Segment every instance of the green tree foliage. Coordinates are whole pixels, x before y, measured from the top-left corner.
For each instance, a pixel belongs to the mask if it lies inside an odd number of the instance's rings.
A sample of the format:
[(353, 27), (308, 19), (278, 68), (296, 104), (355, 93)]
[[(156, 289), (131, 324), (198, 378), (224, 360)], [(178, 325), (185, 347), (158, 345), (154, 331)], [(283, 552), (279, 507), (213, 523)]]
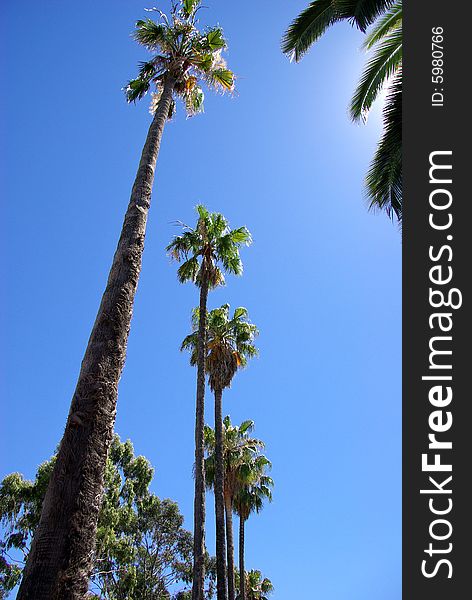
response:
[[(269, 596), (274, 591), (274, 587), (271, 581), (267, 578), (262, 576), (262, 571), (256, 570), (245, 571), (246, 595), (246, 600), (269, 600)], [(238, 591), (240, 586), (240, 581), (239, 574), (236, 574), (236, 584)], [(240, 596), (238, 595), (236, 600), (240, 600)]]
[[(150, 111), (154, 113), (163, 92), (166, 79), (173, 79), (173, 96), (183, 100), (188, 117), (203, 111), (204, 93), (202, 87), (202, 83), (221, 92), (232, 91), (234, 87), (234, 73), (228, 69), (221, 53), (228, 47), (222, 30), (218, 25), (201, 30), (198, 29), (197, 13), (201, 3), (197, 0), (185, 0), (174, 5), (169, 16), (154, 8), (160, 18), (156, 21), (149, 18), (145, 20), (137, 20), (133, 38), (153, 55), (149, 60), (141, 63), (137, 77), (129, 81), (125, 88), (125, 92), (128, 102), (134, 102), (142, 98), (149, 90), (154, 89)], [(169, 117), (173, 116), (176, 100), (172, 100)]]
[[(154, 471), (148, 460), (142, 456), (135, 456), (133, 446), (129, 440), (123, 443), (115, 435), (106, 466), (105, 487), (97, 530), (96, 553), (90, 588), (94, 597), (106, 600), (134, 600), (184, 598), (192, 579), (192, 535), (183, 528), (183, 518), (176, 503), (168, 499), (161, 500), (149, 490)], [(39, 467), (34, 481), (28, 481), (18, 473), (9, 474), (0, 485), (0, 520), (3, 530), (3, 538), (0, 544), (0, 598), (6, 597), (19, 581), (32, 536), (39, 521), (41, 507), (55, 459), (54, 457)], [(207, 598), (213, 597), (214, 577), (214, 561), (207, 558)], [(181, 587), (177, 595), (175, 589)]]
[(399, 222), (402, 218), (402, 169), (401, 158), (402, 138), (401, 134), (402, 122), (401, 102), (402, 96), (402, 0), (314, 0), (292, 23), (285, 33), (282, 44), (282, 50), (298, 62), (308, 50), (325, 32), (331, 26), (340, 21), (348, 21), (365, 33), (370, 26), (363, 47), (371, 54), (350, 104), (350, 115), (354, 122), (365, 122), (374, 102), (378, 97), (381, 91), (387, 87), (387, 93), (383, 114), (383, 133), (366, 177), (366, 187), (371, 208), (378, 208), (386, 211), (389, 216), (395, 215)]

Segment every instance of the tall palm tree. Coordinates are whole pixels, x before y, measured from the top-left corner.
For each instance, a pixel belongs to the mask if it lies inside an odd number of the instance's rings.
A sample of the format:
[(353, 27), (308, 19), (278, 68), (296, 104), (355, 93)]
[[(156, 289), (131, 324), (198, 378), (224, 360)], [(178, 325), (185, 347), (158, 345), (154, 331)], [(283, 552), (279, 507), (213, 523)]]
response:
[[(245, 522), (253, 512), (260, 513), (266, 500), (272, 501), (272, 488), (274, 484), (272, 478), (266, 475), (266, 470), (271, 467), (270, 461), (263, 455), (258, 455), (253, 457), (245, 467), (246, 470), (245, 477), (239, 480), (240, 484), (234, 497), (234, 508), (239, 517), (239, 574), (245, 573)], [(240, 577), (240, 585), (239, 600), (246, 600), (245, 577)]]
[[(240, 588), (240, 583), (244, 580), (247, 591), (246, 600), (268, 600), (269, 595), (274, 591), (274, 587), (271, 581), (267, 578), (262, 576), (262, 573), (258, 570), (252, 570), (245, 573), (245, 577), (242, 579), (238, 573), (237, 582)], [(236, 600), (242, 600), (242, 596), (239, 594)]]
[[(182, 263), (178, 270), (179, 282), (193, 281), (200, 289), (200, 299), (199, 308), (194, 311), (192, 323), (194, 331), (182, 344), (182, 348), (188, 347), (190, 337), (193, 343), (191, 364), (197, 366), (196, 419), (195, 430), (195, 488), (194, 511), (194, 564), (192, 600), (203, 600), (205, 546), (204, 542), (205, 508), (204, 435), (204, 412), (205, 378), (206, 371), (211, 365), (212, 358), (207, 353), (207, 299), (209, 290), (225, 283), (223, 271), (237, 275), (242, 275), (243, 267), (239, 254), (240, 247), (251, 243), (251, 236), (246, 226), (231, 230), (226, 219), (220, 213), (209, 213), (205, 207), (197, 205), (198, 219), (195, 229), (184, 225), (184, 233), (174, 238), (167, 248), (173, 258)], [(221, 558), (224, 554), (224, 537), (222, 549), (220, 539), (217, 545), (217, 591), (219, 600), (226, 597), (226, 577)]]
[[(222, 408), (222, 398), (223, 390), (231, 385), (232, 380), (238, 369), (246, 365), (248, 359), (256, 355), (257, 351), (253, 343), (255, 337), (258, 333), (256, 326), (249, 322), (247, 310), (242, 307), (236, 308), (230, 319), (230, 306), (226, 304), (221, 307), (213, 310), (208, 314), (207, 331), (207, 344), (205, 362), (210, 388), (214, 392), (215, 406), (215, 471), (214, 484), (216, 527), (216, 544), (217, 574), (223, 582), (227, 583), (229, 600), (234, 600), (234, 565), (228, 564), (227, 579), (226, 578), (225, 541), (224, 464), (224, 442)], [(197, 325), (200, 310), (194, 311), (193, 332), (182, 342), (182, 349), (188, 349), (191, 353), (191, 362), (195, 363), (199, 359), (198, 334)], [(232, 549), (232, 538), (227, 541)], [(221, 594), (225, 593), (221, 585)]]
[(399, 222), (402, 218), (402, 193), (401, 138), (402, 114), (401, 109), (402, 87), (402, 0), (314, 0), (292, 23), (285, 33), (282, 44), (282, 50), (298, 63), (314, 42), (318, 40), (329, 27), (338, 22), (347, 20), (365, 33), (370, 25), (372, 27), (363, 44), (363, 48), (374, 53), (368, 62), (353, 96), (350, 107), (350, 115), (354, 122), (365, 122), (372, 106), (381, 91), (387, 86), (388, 90), (383, 113), (383, 133), (366, 177), (366, 187), (371, 207), (385, 210), (389, 216), (395, 215)]
[(139, 99), (153, 86), (156, 90), (153, 106), (154, 114), (144, 146), (117, 248), (113, 260), (106, 287), (85, 353), (54, 469), (43, 506), (40, 522), (37, 529), (18, 594), (19, 600), (64, 600), (82, 598), (87, 590), (90, 572), (107, 455), (112, 438), (116, 411), (118, 383), (123, 369), (136, 289), (140, 272), (146, 226), (156, 163), (165, 123), (173, 111), (175, 97), (183, 98), (189, 115), (201, 110), (203, 94), (199, 82), (203, 81), (222, 90), (232, 90), (233, 74), (227, 69), (220, 55), (226, 44), (221, 29), (217, 26), (200, 33), (195, 23), (199, 1), (185, 0), (174, 7), (169, 18), (162, 14), (158, 23), (150, 19), (137, 21), (134, 38), (153, 53), (152, 59), (142, 64), (137, 78), (129, 82), (125, 92), (129, 102)]
[[(244, 421), (240, 426), (232, 426), (230, 416), (226, 416), (223, 422), (223, 452), (224, 474), (224, 499), (226, 524), (227, 555), (229, 590), (229, 600), (234, 600), (234, 583), (230, 575), (234, 570), (234, 549), (232, 516), (233, 512), (233, 502), (235, 494), (240, 487), (249, 483), (253, 480), (253, 473), (251, 468), (254, 458), (264, 447), (264, 443), (260, 440), (249, 435), (253, 430), (255, 423), (251, 420)], [(213, 489), (215, 485), (216, 462), (215, 441), (215, 432), (210, 426), (205, 426), (205, 444), (207, 455), (205, 462), (206, 483), (208, 488)]]

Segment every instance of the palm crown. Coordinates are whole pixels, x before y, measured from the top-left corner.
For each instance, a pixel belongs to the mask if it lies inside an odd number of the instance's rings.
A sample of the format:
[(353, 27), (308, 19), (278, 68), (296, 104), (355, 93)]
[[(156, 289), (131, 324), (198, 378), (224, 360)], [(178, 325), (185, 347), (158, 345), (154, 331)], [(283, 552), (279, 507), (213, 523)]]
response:
[(202, 204), (196, 207), (198, 215), (197, 226), (193, 228), (181, 223), (184, 229), (184, 234), (175, 237), (166, 249), (172, 258), (182, 263), (178, 270), (178, 278), (181, 283), (191, 281), (201, 286), (204, 272), (208, 277), (209, 285), (213, 288), (224, 284), (224, 275), (218, 264), (221, 264), (225, 272), (241, 276), (243, 269), (242, 262), (239, 255), (239, 248), (243, 245), (250, 245), (253, 239), (245, 226), (231, 230), (227, 221), (221, 213), (210, 213)]
[[(200, 0), (183, 0), (173, 6), (169, 17), (162, 12), (155, 9), (159, 14), (158, 23), (150, 18), (137, 21), (133, 35), (134, 39), (152, 53), (152, 58), (148, 61), (140, 63), (140, 69), (137, 77), (128, 82), (125, 91), (128, 102), (132, 102), (142, 98), (154, 85), (155, 91), (151, 105), (151, 113), (155, 110), (163, 90), (165, 80), (169, 76), (174, 82), (173, 93), (183, 100), (189, 117), (203, 111), (204, 94), (201, 85), (203, 81), (210, 87), (222, 91), (232, 91), (234, 87), (234, 74), (227, 67), (220, 53), (227, 48), (222, 29), (217, 25), (200, 31), (197, 27), (198, 22), (196, 17), (200, 4)], [(169, 113), (170, 118), (175, 110), (174, 100)]]
[[(223, 421), (223, 455), (225, 475), (224, 479), (225, 491), (232, 497), (238, 488), (243, 485), (248, 485), (254, 481), (254, 456), (266, 460), (265, 464), (269, 464), (268, 459), (258, 453), (265, 447), (263, 441), (250, 435), (254, 428), (254, 421), (246, 420), (238, 426), (232, 425), (230, 417), (226, 416)], [(207, 424), (204, 431), (205, 448), (208, 456), (205, 460), (205, 467), (207, 487), (212, 488), (214, 484), (216, 464), (215, 449), (216, 443), (214, 430)], [(262, 466), (261, 460), (258, 464)]]
[(260, 455), (253, 458), (245, 467), (247, 473), (246, 482), (243, 481), (238, 489), (234, 498), (234, 506), (237, 513), (243, 520), (247, 520), (250, 514), (254, 512), (258, 513), (262, 510), (265, 500), (272, 501), (272, 488), (274, 484), (273, 479), (269, 476), (264, 474), (265, 469), (272, 466), (270, 462), (264, 455)]
[[(261, 571), (257, 570), (252, 570), (245, 572), (246, 590), (246, 596), (247, 600), (268, 600), (268, 596), (274, 591), (274, 587), (271, 581), (267, 578), (263, 577)], [(240, 575), (238, 572), (236, 578), (238, 589), (240, 582)]]
[[(258, 333), (257, 327), (248, 321), (248, 310), (242, 306), (235, 309), (232, 317), (230, 319), (230, 306), (226, 304), (219, 308), (209, 311), (207, 319), (206, 370), (208, 375), (211, 390), (228, 388), (238, 368), (246, 366), (248, 359), (257, 355), (257, 350), (253, 342)], [(198, 358), (198, 328), (200, 311), (197, 307), (193, 312), (192, 321), (193, 332), (185, 338), (181, 346), (181, 350), (189, 350), (191, 354), (190, 363), (196, 366)]]

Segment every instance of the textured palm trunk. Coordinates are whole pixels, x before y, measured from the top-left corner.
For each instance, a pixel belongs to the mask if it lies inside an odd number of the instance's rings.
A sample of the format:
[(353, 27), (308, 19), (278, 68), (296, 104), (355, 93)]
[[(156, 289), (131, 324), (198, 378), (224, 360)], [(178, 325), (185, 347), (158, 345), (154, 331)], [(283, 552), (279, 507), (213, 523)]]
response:
[(214, 491), (215, 497), (216, 535), (217, 591), (217, 600), (228, 600), (227, 587), (226, 564), (225, 523), (224, 484), (223, 436), (222, 401), (222, 389), (216, 389), (214, 393), (215, 399), (215, 487)]
[(141, 267), (147, 217), (150, 204), (154, 172), (162, 135), (171, 104), (174, 80), (168, 79), (147, 136), (106, 287), (85, 353), (54, 469), (43, 504), (41, 516), (27, 561), (17, 600), (77, 600), (85, 597), (94, 556), (96, 528), (103, 490), (104, 471), (115, 421), (118, 383), (124, 365), (134, 299)]
[(246, 600), (245, 579), (244, 551), (245, 539), (245, 520), (240, 515), (239, 520), (239, 571), (240, 587), (239, 600)]
[(232, 516), (233, 512), (232, 501), (230, 494), (225, 494), (226, 527), (227, 555), (228, 575), (227, 574), (228, 582), (228, 600), (235, 600), (234, 562), (234, 551), (233, 528), (233, 521)]
[(195, 485), (194, 508), (194, 539), (192, 600), (204, 600), (205, 560), (205, 479), (204, 456), (204, 418), (205, 384), (206, 331), (207, 309), (207, 301), (209, 285), (207, 272), (203, 264), (203, 274), (200, 292), (197, 371), (196, 416), (195, 433)]

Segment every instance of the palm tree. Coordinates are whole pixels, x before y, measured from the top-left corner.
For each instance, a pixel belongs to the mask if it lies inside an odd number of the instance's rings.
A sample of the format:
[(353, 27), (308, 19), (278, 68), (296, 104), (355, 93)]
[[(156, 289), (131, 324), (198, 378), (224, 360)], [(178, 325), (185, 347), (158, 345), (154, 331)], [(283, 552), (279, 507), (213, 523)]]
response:
[[(235, 494), (240, 487), (252, 481), (253, 473), (251, 469), (253, 458), (264, 448), (264, 444), (261, 440), (249, 436), (254, 427), (254, 422), (250, 420), (245, 421), (239, 426), (232, 426), (230, 416), (226, 416), (223, 422), (223, 452), (224, 474), (224, 503), (225, 507), (229, 596), (230, 600), (234, 600), (234, 583), (231, 575), (234, 571), (234, 549), (232, 516), (233, 512), (233, 502)], [(215, 485), (216, 462), (215, 441), (215, 432), (210, 426), (205, 426), (205, 446), (207, 453), (205, 464), (206, 482), (208, 488), (213, 489)]]
[[(245, 576), (243, 579), (238, 575), (237, 581), (239, 585), (244, 579), (247, 592), (246, 600), (269, 600), (268, 597), (273, 591), (274, 587), (271, 581), (267, 578), (262, 578), (262, 573), (258, 570), (253, 570), (245, 572)], [(238, 594), (237, 600), (242, 600), (242, 596)]]
[[(205, 362), (210, 388), (214, 392), (215, 404), (215, 477), (214, 484), (216, 527), (216, 542), (217, 576), (226, 583), (225, 536), (224, 468), (224, 442), (222, 408), (222, 396), (223, 390), (231, 385), (232, 380), (238, 369), (245, 366), (248, 359), (256, 355), (257, 351), (253, 343), (255, 337), (258, 333), (257, 328), (249, 322), (247, 310), (242, 307), (236, 308), (231, 319), (229, 312), (230, 306), (226, 304), (221, 307), (213, 310), (208, 314), (207, 331), (207, 344)], [(200, 310), (195, 309), (193, 322), (193, 332), (182, 342), (182, 349), (187, 349), (191, 351), (191, 361), (194, 365), (199, 358), (198, 335), (197, 325)], [(230, 600), (234, 600), (234, 566), (228, 564), (228, 596)], [(227, 541), (232, 549), (232, 539)], [(221, 594), (224, 594), (222, 585)]]
[(347, 20), (365, 33), (368, 27), (372, 27), (364, 42), (364, 49), (373, 51), (373, 55), (367, 64), (351, 102), (350, 113), (352, 120), (356, 122), (365, 122), (374, 102), (382, 90), (387, 86), (388, 90), (383, 113), (383, 133), (366, 177), (366, 186), (371, 208), (384, 209), (390, 217), (395, 215), (399, 222), (402, 218), (402, 176), (401, 153), (402, 138), (401, 134), (402, 118), (401, 106), (402, 90), (402, 0), (314, 0), (292, 23), (286, 32), (282, 44), (282, 50), (298, 62), (312, 45), (319, 39), (328, 28), (337, 22)]
[[(263, 455), (254, 456), (246, 466), (246, 477), (240, 479), (240, 484), (234, 498), (234, 508), (239, 517), (239, 573), (245, 573), (244, 557), (245, 553), (245, 522), (253, 512), (259, 513), (262, 510), (265, 500), (272, 501), (273, 479), (265, 474), (266, 469), (271, 467), (270, 461)], [(245, 578), (240, 578), (240, 587), (239, 600), (246, 600)]]
[(153, 85), (156, 91), (153, 104), (154, 114), (145, 143), (107, 284), (85, 353), (54, 470), (44, 502), (41, 516), (18, 593), (19, 600), (68, 599), (82, 598), (87, 591), (89, 574), (91, 570), (97, 520), (100, 506), (107, 453), (112, 439), (116, 410), (118, 384), (124, 364), (135, 294), (141, 267), (147, 217), (150, 204), (155, 167), (165, 124), (173, 110), (175, 96), (183, 99), (190, 115), (201, 109), (203, 95), (199, 82), (203, 81), (222, 90), (232, 90), (234, 76), (225, 66), (220, 53), (226, 46), (221, 29), (217, 26), (200, 33), (196, 26), (196, 15), (199, 1), (185, 0), (174, 8), (169, 19), (162, 13), (158, 24), (150, 19), (137, 21), (134, 38), (153, 53), (151, 60), (142, 64), (137, 78), (129, 82), (125, 92), (129, 102), (140, 99)]
[[(194, 511), (194, 564), (192, 600), (203, 600), (205, 544), (204, 539), (205, 509), (204, 435), (204, 402), (206, 369), (212, 364), (207, 352), (207, 299), (209, 290), (224, 284), (224, 276), (220, 266), (228, 273), (242, 275), (243, 268), (239, 253), (240, 246), (251, 244), (251, 236), (246, 227), (231, 230), (226, 219), (220, 213), (209, 213), (205, 207), (197, 205), (198, 219), (195, 229), (184, 225), (184, 233), (174, 238), (167, 250), (173, 258), (182, 263), (178, 270), (179, 282), (193, 281), (200, 289), (200, 307), (193, 312), (193, 323), (194, 333), (183, 341), (182, 348), (187, 347), (190, 336), (194, 345), (190, 363), (197, 366), (196, 418), (195, 433), (195, 488)], [(220, 548), (221, 539), (217, 546), (217, 582), (218, 598), (225, 598), (226, 579), (221, 557), (224, 561), (224, 546)]]

